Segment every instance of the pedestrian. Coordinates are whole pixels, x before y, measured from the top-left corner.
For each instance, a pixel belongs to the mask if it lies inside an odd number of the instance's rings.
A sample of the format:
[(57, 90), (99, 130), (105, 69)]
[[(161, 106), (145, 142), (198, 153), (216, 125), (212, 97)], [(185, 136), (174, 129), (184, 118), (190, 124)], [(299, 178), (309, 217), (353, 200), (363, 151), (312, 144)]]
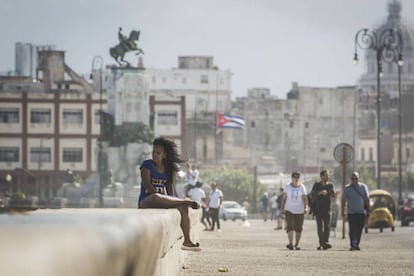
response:
[(268, 194), (269, 193), (265, 192), (264, 193), (260, 200), (261, 202), (261, 211), (263, 219), (266, 223), (268, 215), (268, 211), (269, 199)]
[(184, 193), (186, 197), (189, 197), (189, 191), (193, 188), (195, 187), (194, 177), (193, 176), (192, 166), (190, 163), (186, 163), (185, 168), (185, 172), (184, 179), (186, 183), (185, 187), (184, 188)]
[(327, 170), (322, 170), (320, 173), (320, 181), (314, 183), (310, 193), (314, 208), (313, 212), (315, 216), (316, 220), (317, 228), (317, 232), (319, 240), (319, 245), (318, 250), (326, 250), (332, 247), (329, 243), (330, 228), (331, 210), (331, 199), (335, 193), (333, 184), (329, 182), (329, 174)]
[[(292, 178), (291, 182), (285, 186), (282, 207), (282, 211), (285, 215), (286, 219), (286, 228), (289, 244), (288, 242), (287, 248), (290, 250), (300, 250), (299, 244), (303, 228), (304, 216), (307, 210), (307, 196), (306, 187), (299, 182), (300, 177), (300, 173), (296, 171), (291, 174)], [(293, 240), (295, 240), (295, 245), (293, 245)]]
[(180, 212), (181, 218), (180, 226), (183, 232), (184, 240), (181, 250), (201, 251), (199, 243), (193, 243), (190, 238), (190, 221), (188, 213), (188, 207), (195, 209), (200, 208), (200, 204), (188, 198), (184, 199), (176, 197), (175, 190), (175, 184), (176, 174), (178, 170), (178, 164), (183, 162), (177, 151), (177, 147), (175, 143), (162, 137), (154, 139), (153, 144), (152, 159), (145, 160), (140, 164), (141, 176), (141, 190), (138, 202), (138, 208), (160, 208), (164, 209), (175, 208)]
[(284, 190), (282, 187), (279, 189), (279, 193), (277, 199), (277, 225), (276, 230), (279, 230), (283, 228), (283, 224), (284, 216), (282, 210), (281, 212), (283, 201)]
[(339, 208), (338, 199), (339, 193), (337, 190), (331, 200), (331, 216), (330, 227), (330, 231), (332, 231), (334, 235), (335, 238), (336, 236), (336, 231), (337, 223), (339, 215)]
[(219, 232), (222, 230), (220, 229), (219, 212), (220, 208), (223, 201), (223, 195), (222, 191), (218, 189), (218, 186), (216, 182), (212, 182), (214, 183), (211, 183), (211, 191), (209, 197), (209, 210), (210, 216), (212, 220), (212, 225), (210, 229), (210, 231), (214, 231), (215, 226), (217, 223), (217, 232)]
[(276, 192), (274, 192), (272, 196), (269, 200), (269, 207), (271, 211), (271, 221), (276, 221), (277, 219), (277, 197), (278, 197)]
[(341, 206), (342, 216), (345, 220), (345, 205), (347, 208), (347, 216), (349, 227), (350, 251), (360, 250), (359, 244), (360, 244), (361, 237), (364, 226), (367, 213), (369, 211), (370, 205), (369, 194), (367, 185), (359, 182), (359, 173), (354, 171), (351, 175), (351, 183), (346, 185), (342, 194)]
[(199, 181), (198, 180), (194, 188), (189, 191), (189, 195), (192, 200), (197, 202), (201, 204), (202, 212), (201, 223), (205, 226), (205, 230), (211, 228), (211, 223), (210, 219), (208, 215), (208, 210), (207, 206), (208, 206), (206, 199), (205, 192), (202, 188), (203, 183)]

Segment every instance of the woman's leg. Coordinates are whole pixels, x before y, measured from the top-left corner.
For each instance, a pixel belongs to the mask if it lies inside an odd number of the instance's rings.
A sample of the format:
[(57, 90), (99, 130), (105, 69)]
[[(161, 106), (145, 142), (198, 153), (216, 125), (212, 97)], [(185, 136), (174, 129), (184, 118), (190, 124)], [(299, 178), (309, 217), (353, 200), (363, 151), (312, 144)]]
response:
[(181, 220), (180, 225), (183, 232), (184, 240), (183, 245), (188, 246), (192, 246), (193, 244), (190, 238), (190, 222), (188, 212), (188, 207), (183, 205), (182, 205), (177, 208), (179, 211), (181, 215)]
[[(187, 198), (185, 199), (169, 196), (157, 193), (148, 196), (143, 199), (140, 203), (139, 208), (161, 208), (165, 209), (170, 208), (174, 208), (182, 205), (186, 206), (195, 207), (197, 206), (191, 206), (195, 203), (190, 199)], [(197, 210), (200, 206), (198, 203), (198, 208), (193, 208)]]
[(140, 208), (162, 208), (166, 209), (171, 208), (177, 208), (181, 215), (180, 226), (183, 232), (184, 237), (184, 241), (183, 245), (188, 246), (194, 246), (190, 238), (190, 222), (188, 212), (188, 208), (189, 206), (195, 209), (199, 209), (200, 205), (194, 204), (194, 202), (189, 199), (182, 199), (164, 195), (156, 193), (148, 196), (143, 200), (142, 200), (140, 204)]

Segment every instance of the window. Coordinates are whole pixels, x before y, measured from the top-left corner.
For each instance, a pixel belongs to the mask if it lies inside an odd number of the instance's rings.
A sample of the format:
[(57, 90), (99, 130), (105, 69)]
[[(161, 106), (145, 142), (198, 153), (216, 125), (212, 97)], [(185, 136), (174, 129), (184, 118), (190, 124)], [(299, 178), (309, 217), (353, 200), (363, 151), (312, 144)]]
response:
[(83, 158), (82, 157), (82, 148), (64, 148), (63, 151), (63, 162), (69, 162), (71, 163), (82, 162)]
[(361, 148), (361, 161), (365, 161), (365, 149), (363, 148)]
[(63, 112), (63, 123), (66, 124), (82, 124), (83, 122), (83, 113), (82, 109), (64, 109)]
[(31, 110), (30, 121), (32, 123), (50, 123), (51, 121), (51, 110), (49, 109), (33, 109)]
[(157, 115), (158, 124), (161, 125), (177, 125), (178, 123), (178, 116), (177, 111), (159, 111)]
[(1, 108), (0, 111), (0, 123), (19, 123), (19, 109), (17, 108)]
[(207, 84), (208, 82), (208, 76), (206, 75), (201, 75), (201, 79), (200, 82), (204, 84)]
[(35, 148), (31, 148), (31, 153), (30, 158), (31, 162), (35, 163), (36, 162), (51, 162), (51, 149), (49, 148), (43, 148), (33, 147)]
[(19, 148), (17, 147), (0, 147), (0, 162), (19, 162)]

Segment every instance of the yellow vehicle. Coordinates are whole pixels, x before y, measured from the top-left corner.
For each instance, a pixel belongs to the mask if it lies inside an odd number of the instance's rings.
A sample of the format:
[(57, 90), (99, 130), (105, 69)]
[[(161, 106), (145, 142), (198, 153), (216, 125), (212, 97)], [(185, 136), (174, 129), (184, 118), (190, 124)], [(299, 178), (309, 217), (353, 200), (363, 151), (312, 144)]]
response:
[(394, 233), (395, 227), (395, 215), (396, 207), (395, 202), (391, 194), (384, 190), (379, 189), (371, 191), (369, 195), (371, 206), (370, 210), (370, 214), (366, 222), (365, 227), (365, 233), (368, 233), (368, 228), (379, 228), (380, 232), (382, 232), (384, 228), (390, 228)]

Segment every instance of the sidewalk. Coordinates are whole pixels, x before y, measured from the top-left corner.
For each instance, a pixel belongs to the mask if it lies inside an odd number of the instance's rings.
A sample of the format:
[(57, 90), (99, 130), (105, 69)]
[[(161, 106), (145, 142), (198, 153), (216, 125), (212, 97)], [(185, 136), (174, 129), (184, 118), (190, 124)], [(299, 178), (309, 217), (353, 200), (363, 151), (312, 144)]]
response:
[[(286, 249), (287, 239), (286, 231), (272, 229), (276, 226), (273, 222), (254, 219), (245, 223), (238, 221), (221, 221), (221, 233), (203, 231), (201, 235), (201, 246), (203, 250), (197, 253), (192, 252), (188, 255), (186, 268), (181, 269), (180, 276), (211, 275), (337, 275), (414, 275), (414, 226), (400, 228), (398, 221), (395, 232), (385, 228), (383, 234), (376, 229), (369, 229), (369, 234), (363, 234), (361, 245), (361, 251), (349, 251), (349, 242), (346, 229), (346, 238), (342, 240), (342, 221), (338, 221), (338, 227), (335, 238), (331, 232), (330, 242), (334, 248), (324, 251), (317, 251), (318, 243), (315, 220), (305, 220), (303, 233), (300, 245), (301, 251), (290, 251)], [(218, 272), (219, 268), (226, 268), (228, 272)]]

